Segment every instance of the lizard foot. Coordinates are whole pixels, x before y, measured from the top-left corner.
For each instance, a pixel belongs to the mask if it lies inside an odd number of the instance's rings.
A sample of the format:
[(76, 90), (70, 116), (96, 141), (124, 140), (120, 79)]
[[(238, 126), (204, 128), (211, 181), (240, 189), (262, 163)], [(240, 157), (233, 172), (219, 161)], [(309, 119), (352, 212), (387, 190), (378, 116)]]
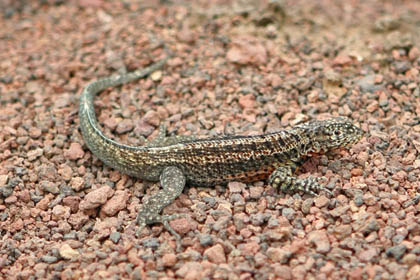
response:
[(172, 220), (180, 218), (186, 217), (186, 214), (182, 214), (162, 215), (159, 214), (155, 215), (144, 215), (146, 211), (140, 211), (137, 216), (136, 220), (136, 224), (138, 225), (136, 232), (136, 236), (139, 237), (143, 229), (146, 225), (148, 225), (156, 223), (161, 223), (167, 231), (169, 231), (175, 238), (176, 239), (177, 251), (180, 251), (181, 247), (181, 238), (179, 234), (170, 226), (169, 222)]
[(295, 193), (299, 191), (317, 196), (322, 190), (330, 195), (333, 193), (318, 182), (323, 178), (318, 178), (310, 177), (302, 179), (293, 176), (290, 167), (280, 167), (273, 172), (269, 178), (269, 182), (273, 187), (278, 189), (283, 192), (290, 193)]

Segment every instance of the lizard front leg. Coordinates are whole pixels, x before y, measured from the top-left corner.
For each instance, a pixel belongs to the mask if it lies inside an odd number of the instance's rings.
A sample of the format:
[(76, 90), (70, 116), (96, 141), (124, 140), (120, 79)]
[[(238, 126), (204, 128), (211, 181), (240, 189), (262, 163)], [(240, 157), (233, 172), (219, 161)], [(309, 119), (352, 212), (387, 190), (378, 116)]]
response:
[(163, 215), (160, 214), (163, 209), (177, 198), (181, 194), (186, 183), (186, 178), (181, 169), (173, 166), (164, 168), (160, 176), (160, 183), (163, 189), (154, 194), (142, 207), (137, 216), (136, 223), (138, 224), (138, 228), (135, 234), (139, 235), (142, 229), (147, 225), (155, 223), (162, 223), (165, 228), (179, 240), (180, 240), (180, 236), (175, 232), (169, 224), (169, 221), (184, 216), (183, 214)]
[(294, 172), (297, 168), (296, 163), (291, 165), (283, 166), (279, 167), (270, 175), (269, 182), (274, 188), (278, 188), (281, 192), (294, 193), (301, 191), (313, 195), (317, 195), (320, 191), (324, 191), (330, 194), (333, 194), (322, 185), (318, 183), (319, 178), (310, 177), (302, 179), (298, 178), (293, 175)]

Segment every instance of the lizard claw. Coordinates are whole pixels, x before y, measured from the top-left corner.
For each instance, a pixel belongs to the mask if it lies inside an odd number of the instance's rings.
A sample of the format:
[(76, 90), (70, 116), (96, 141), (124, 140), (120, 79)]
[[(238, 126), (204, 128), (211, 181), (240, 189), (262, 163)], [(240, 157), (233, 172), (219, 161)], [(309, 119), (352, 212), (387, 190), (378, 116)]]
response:
[(146, 219), (143, 217), (137, 216), (137, 218), (135, 222), (136, 225), (137, 223), (136, 236), (136, 237), (140, 237), (141, 231), (145, 228), (146, 224)]

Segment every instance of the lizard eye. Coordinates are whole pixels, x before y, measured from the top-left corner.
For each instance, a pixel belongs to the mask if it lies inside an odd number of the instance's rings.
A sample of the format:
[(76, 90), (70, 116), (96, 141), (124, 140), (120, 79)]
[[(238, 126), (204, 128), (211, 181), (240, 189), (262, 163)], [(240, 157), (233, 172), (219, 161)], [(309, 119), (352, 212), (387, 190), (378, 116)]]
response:
[(338, 130), (333, 133), (337, 136), (340, 136), (341, 135), (341, 131)]

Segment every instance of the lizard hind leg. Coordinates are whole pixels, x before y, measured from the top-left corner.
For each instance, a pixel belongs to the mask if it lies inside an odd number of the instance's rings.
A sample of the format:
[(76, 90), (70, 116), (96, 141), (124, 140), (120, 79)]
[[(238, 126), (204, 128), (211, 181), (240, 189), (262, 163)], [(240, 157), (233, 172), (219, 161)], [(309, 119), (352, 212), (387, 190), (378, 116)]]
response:
[(278, 188), (281, 192), (288, 193), (295, 193), (299, 191), (310, 194), (316, 196), (320, 191), (324, 191), (331, 195), (332, 193), (322, 185), (318, 183), (319, 178), (310, 177), (301, 179), (293, 176), (294, 170), (296, 170), (296, 165), (290, 166), (283, 166), (279, 167), (270, 175), (269, 182), (274, 188)]
[(158, 223), (162, 223), (165, 228), (173, 235), (176, 237), (178, 245), (180, 237), (169, 224), (170, 220), (185, 216), (181, 214), (165, 215), (160, 214), (163, 209), (174, 201), (182, 192), (186, 183), (186, 178), (181, 169), (171, 166), (164, 168), (160, 176), (160, 182), (163, 189), (154, 194), (142, 207), (137, 216), (136, 223), (138, 224), (138, 228), (135, 234), (139, 235), (143, 228), (147, 225)]

